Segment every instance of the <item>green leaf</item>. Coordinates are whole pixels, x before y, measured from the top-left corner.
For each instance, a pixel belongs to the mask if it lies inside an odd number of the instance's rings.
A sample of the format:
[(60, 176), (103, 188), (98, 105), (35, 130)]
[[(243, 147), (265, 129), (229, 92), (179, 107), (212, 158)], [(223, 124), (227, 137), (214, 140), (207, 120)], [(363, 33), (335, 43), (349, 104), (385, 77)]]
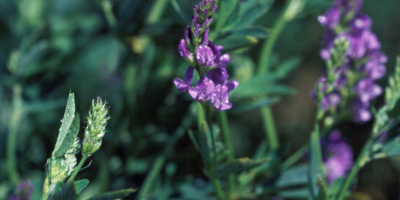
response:
[(281, 78), (284, 78), (298, 66), (302, 60), (300, 59), (302, 58), (295, 56), (297, 57), (292, 57), (286, 60), (277, 66), (275, 70), (274, 69), (274, 74)]
[(249, 87), (246, 87), (240, 86), (231, 92), (230, 96), (233, 98), (244, 98), (258, 96), (265, 94), (274, 94), (287, 95), (291, 95), (295, 93), (295, 90), (289, 86), (276, 84), (277, 85), (264, 85), (263, 87), (255, 85), (252, 87), (245, 85)]
[(77, 193), (76, 189), (76, 185), (74, 181), (70, 181), (72, 182), (67, 182), (62, 188), (51, 195), (48, 199), (49, 200), (61, 200), (59, 199), (66, 200), (72, 200), (76, 199)]
[(382, 151), (389, 157), (393, 156), (397, 156), (400, 155), (400, 138), (398, 137), (396, 137), (396, 138), (387, 142), (383, 145)]
[[(62, 118), (62, 123), (57, 140), (54, 151), (53, 152), (53, 157), (56, 158), (64, 155), (66, 151), (70, 148), (74, 141), (76, 136), (77, 132), (73, 132), (79, 130), (79, 119), (75, 120), (74, 121), (75, 116), (75, 103), (74, 94), (70, 92), (66, 107), (63, 119)], [(72, 131), (71, 126), (73, 123), (74, 122), (74, 127)]]
[(344, 177), (342, 176), (338, 178), (329, 186), (329, 192), (328, 190), (329, 198), (333, 200), (336, 196), (340, 190), (342, 185), (344, 182)]
[(83, 180), (79, 180), (75, 182), (76, 186), (76, 190), (78, 194), (79, 195), (82, 190), (88, 185), (90, 181), (87, 179), (81, 179)]
[(110, 192), (109, 192), (94, 196), (94, 197), (87, 199), (90, 200), (111, 200), (123, 198), (136, 191), (136, 189), (130, 188), (131, 189), (126, 189)]
[(265, 159), (261, 160), (255, 161), (248, 158), (239, 158), (241, 159), (236, 159), (232, 161), (228, 162), (225, 163), (217, 167), (215, 171), (213, 172), (212, 176), (216, 178), (227, 176), (229, 174), (236, 173), (251, 169), (253, 168), (269, 162), (270, 161)]
[(307, 184), (308, 180), (307, 172), (308, 168), (308, 166), (304, 164), (300, 165), (294, 166), (288, 169), (281, 173), (279, 177), (275, 183), (274, 186), (278, 188), (282, 188), (296, 186), (303, 185)]
[(230, 36), (223, 39), (218, 40), (215, 42), (216, 44), (224, 46), (224, 51), (231, 51), (249, 47), (256, 45), (259, 41), (257, 38), (249, 35), (239, 35), (235, 36)]
[(311, 196), (315, 199), (318, 194), (317, 188), (318, 184), (318, 179), (326, 177), (324, 175), (324, 171), (322, 171), (323, 167), (322, 165), (322, 161), (319, 137), (319, 133), (315, 131), (311, 133), (310, 142), (310, 148), (309, 169), (308, 173), (309, 177), (309, 188)]
[(233, 108), (228, 111), (228, 112), (233, 114), (237, 114), (249, 111), (260, 108), (260, 107), (272, 105), (278, 102), (279, 102), (280, 98), (276, 97), (271, 97), (273, 98), (266, 98), (260, 99), (256, 101), (248, 103), (236, 104), (235, 104)]
[(221, 29), (230, 19), (234, 18), (236, 18), (232, 16), (239, 13), (234, 11), (237, 11), (239, 8), (239, 0), (221, 0), (220, 3), (219, 7), (218, 18), (216, 24), (216, 30), (221, 30)]
[(272, 0), (247, 0), (240, 5), (240, 9), (239, 16), (236, 21), (233, 22), (223, 29), (223, 31), (230, 30), (237, 30), (245, 28), (251, 25), (259, 18), (268, 11), (273, 2)]
[(228, 36), (249, 36), (253, 37), (257, 39), (261, 39), (265, 38), (269, 35), (271, 34), (272, 30), (261, 26), (253, 26), (255, 27), (251, 27), (244, 29), (238, 30), (231, 33), (227, 33), (230, 35)]

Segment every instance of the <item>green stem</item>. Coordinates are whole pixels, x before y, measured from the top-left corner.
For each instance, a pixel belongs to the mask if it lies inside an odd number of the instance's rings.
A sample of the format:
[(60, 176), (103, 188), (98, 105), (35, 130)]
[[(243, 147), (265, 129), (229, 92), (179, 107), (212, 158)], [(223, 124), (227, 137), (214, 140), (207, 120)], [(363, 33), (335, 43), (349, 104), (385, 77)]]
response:
[(10, 125), (9, 128), (9, 133), (7, 143), (7, 154), (6, 160), (9, 177), (14, 184), (18, 184), (20, 180), (20, 178), (19, 174), (17, 170), (16, 157), (16, 147), (18, 128), (20, 125), (19, 123), (22, 117), (23, 113), (22, 108), (22, 104), (23, 104), (21, 95), (22, 91), (22, 89), (20, 85), (15, 85), (13, 88), (13, 107)]
[[(287, 22), (285, 16), (288, 7), (290, 6), (286, 5), (285, 4), (285, 8), (282, 12), (278, 19), (275, 23), (272, 29), (273, 31), (270, 35), (268, 39), (264, 42), (259, 58), (259, 62), (258, 71), (261, 74), (266, 73), (269, 66), (268, 66), (270, 61), (269, 61), (272, 51), (279, 36), (284, 27)], [(287, 4), (291, 2), (292, 1), (288, 0), (286, 2)]]
[(191, 118), (190, 116), (186, 116), (183, 120), (182, 124), (179, 127), (168, 141), (164, 148), (163, 153), (156, 158), (154, 162), (139, 191), (137, 198), (138, 200), (145, 199), (150, 189), (154, 184), (155, 181), (159, 175), (160, 172), (165, 162), (167, 157), (172, 150), (174, 145), (179, 138), (184, 135), (186, 128), (190, 127), (192, 123)]
[(207, 109), (207, 114), (206, 112), (207, 117), (207, 121), (209, 129), (211, 134), (212, 150), (213, 156), (212, 161), (213, 161), (211, 165), (213, 166), (217, 163), (217, 159), (216, 144), (215, 137), (212, 125), (211, 113), (209, 108), (211, 107), (208, 104)]
[[(259, 62), (258, 70), (259, 74), (265, 74), (268, 70), (268, 66), (272, 51), (279, 36), (284, 26), (287, 22), (285, 16), (286, 11), (289, 6), (286, 5), (280, 16), (276, 22), (273, 27), (273, 31), (269, 38), (264, 42), (259, 58)], [(280, 145), (279, 142), (276, 130), (272, 112), (270, 106), (265, 106), (261, 108), (261, 114), (263, 122), (264, 127), (264, 131), (266, 135), (267, 144), (268, 144), (271, 151), (278, 149)], [(287, 5), (290, 1), (287, 1)]]
[(369, 153), (368, 152), (373, 142), (373, 137), (371, 136), (364, 145), (352, 169), (339, 193), (337, 200), (343, 200), (345, 197), (346, 193), (352, 182), (355, 177), (361, 168), (362, 167), (363, 167), (368, 160), (369, 157)]
[(266, 106), (265, 106), (261, 108), (261, 115), (263, 119), (263, 123), (265, 135), (267, 140), (267, 143), (271, 151), (273, 151), (279, 148), (280, 144), (279, 145), (279, 140), (278, 138), (274, 120), (272, 111), (270, 107)]
[[(228, 162), (234, 160), (234, 149), (232, 143), (231, 134), (230, 130), (227, 116), (226, 112), (222, 111), (220, 112), (218, 112), (218, 121), (221, 128), (221, 130), (224, 142), (225, 145), (228, 150), (227, 160)], [(235, 190), (235, 178), (234, 174), (229, 174), (227, 179), (228, 181), (228, 197), (231, 197), (233, 193)]]
[(225, 200), (224, 193), (223, 193), (221, 185), (219, 180), (217, 179), (215, 179), (211, 178), (211, 181), (214, 186), (216, 194), (219, 200)]
[(152, 24), (158, 22), (162, 15), (166, 7), (166, 5), (168, 2), (168, 0), (156, 0), (156, 1), (153, 5), (150, 11), (149, 10), (149, 14), (146, 19), (146, 23), (148, 24)]
[(82, 167), (84, 163), (88, 157), (88, 156), (83, 155), (81, 160), (80, 161), (78, 165), (74, 171), (74, 172), (70, 177), (68, 180), (68, 182), (69, 182), (73, 181), (76, 176)]

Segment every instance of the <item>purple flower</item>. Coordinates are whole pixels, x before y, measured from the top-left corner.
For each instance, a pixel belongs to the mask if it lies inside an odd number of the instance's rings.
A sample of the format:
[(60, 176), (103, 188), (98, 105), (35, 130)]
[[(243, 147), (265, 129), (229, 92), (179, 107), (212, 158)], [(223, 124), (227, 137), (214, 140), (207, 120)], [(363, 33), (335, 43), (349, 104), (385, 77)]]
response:
[(210, 99), (211, 97), (211, 93), (212, 93), (215, 86), (214, 82), (210, 79), (206, 77), (202, 77), (197, 83), (195, 88), (189, 88), (189, 93), (192, 97), (194, 99), (200, 101), (205, 101)]
[(211, 104), (213, 104), (215, 110), (221, 111), (229, 109), (233, 106), (232, 105), (229, 101), (229, 95), (228, 93), (239, 85), (239, 82), (235, 80), (233, 81), (229, 81), (225, 83), (216, 85), (212, 93), (211, 100)]
[[(372, 116), (369, 110), (370, 102), (383, 93), (380, 86), (374, 83), (374, 80), (381, 78), (386, 74), (386, 69), (383, 63), (387, 62), (387, 57), (380, 51), (381, 45), (376, 36), (370, 29), (372, 22), (369, 16), (359, 12), (362, 5), (362, 0), (336, 0), (333, 7), (324, 14), (318, 17), (320, 24), (328, 30), (323, 36), (322, 41), (323, 46), (320, 52), (321, 59), (328, 61), (334, 65), (342, 65), (340, 66), (330, 66), (330, 68), (325, 70), (326, 72), (323, 77), (328, 77), (323, 83), (323, 87), (321, 81), (317, 81), (317, 88), (313, 95), (315, 99), (317, 96), (322, 108), (335, 108), (337, 112), (341, 112), (341, 109), (349, 109), (353, 117), (353, 120), (359, 123), (363, 123), (371, 119)], [(342, 52), (343, 58), (337, 57), (339, 50), (332, 50), (335, 45), (335, 40), (343, 38), (350, 43), (347, 52)], [(325, 91), (326, 85), (331, 86), (329, 91)], [(344, 105), (348, 107), (338, 107), (339, 102), (344, 102), (339, 105)], [(354, 76), (354, 74), (359, 74), (359, 76)], [(333, 52), (335, 56), (331, 57)], [(338, 62), (337, 59), (343, 59)], [(342, 97), (349, 97), (344, 99)]]
[(191, 66), (189, 66), (186, 72), (183, 80), (179, 78), (175, 78), (174, 81), (175, 86), (177, 87), (179, 91), (184, 92), (188, 91), (191, 85), (191, 84), (193, 77), (194, 68)]
[(332, 29), (337, 26), (340, 20), (341, 14), (340, 9), (335, 7), (328, 10), (325, 15), (318, 16), (318, 20), (321, 25), (328, 28)]
[(339, 94), (335, 93), (331, 93), (329, 94), (323, 98), (322, 103), (321, 102), (322, 109), (333, 108), (335, 108), (340, 102), (341, 98)]
[[(229, 76), (225, 68), (229, 63), (230, 58), (229, 54), (221, 54), (223, 47), (216, 45), (210, 41), (208, 36), (210, 23), (212, 22), (212, 15), (218, 7), (215, 4), (215, 0), (202, 0), (199, 4), (194, 7), (194, 15), (192, 19), (191, 26), (187, 26), (185, 33), (185, 39), (181, 39), (178, 47), (180, 55), (190, 62), (194, 67), (190, 66), (187, 70), (184, 79), (176, 78), (174, 79), (174, 83), (178, 90), (182, 92), (188, 92), (194, 100), (202, 102), (210, 101), (214, 108), (219, 111), (228, 109), (232, 107), (232, 105), (229, 101), (229, 91), (230, 91), (238, 86), (238, 81), (227, 81)], [(194, 88), (191, 85), (195, 68), (200, 76), (200, 78)], [(196, 59), (192, 58), (196, 55)]]
[(217, 68), (210, 71), (205, 75), (212, 80), (215, 84), (220, 84), (226, 82), (226, 81), (229, 76), (227, 73), (226, 69), (224, 67), (222, 68)]
[(33, 192), (33, 187), (34, 187), (31, 181), (30, 180), (26, 180), (26, 181), (21, 182), (17, 187), (14, 195), (8, 198), (8, 200), (31, 200), (32, 190)]
[(194, 60), (193, 59), (192, 55), (188, 48), (185, 40), (183, 39), (182, 38), (178, 47), (180, 55), (186, 59), (190, 61)]
[(341, 132), (338, 130), (333, 130), (329, 136), (329, 138), (322, 142), (323, 144), (323, 152), (324, 164), (326, 168), (326, 176), (328, 183), (332, 183), (335, 180), (341, 176), (345, 176), (348, 170), (352, 168), (353, 164), (352, 160), (353, 156), (352, 150), (350, 146), (346, 140), (341, 136)]

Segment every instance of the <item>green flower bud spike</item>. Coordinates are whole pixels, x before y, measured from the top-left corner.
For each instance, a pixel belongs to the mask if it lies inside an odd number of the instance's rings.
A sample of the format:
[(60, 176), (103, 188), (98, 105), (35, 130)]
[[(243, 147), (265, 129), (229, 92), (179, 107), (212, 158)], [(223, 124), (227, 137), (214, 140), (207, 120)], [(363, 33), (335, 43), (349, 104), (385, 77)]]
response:
[(108, 109), (106, 106), (107, 101), (103, 103), (100, 97), (98, 97), (96, 103), (92, 100), (92, 108), (89, 112), (88, 123), (87, 127), (85, 129), (84, 138), (82, 146), (82, 155), (88, 157), (95, 153), (100, 147), (102, 143), (102, 138), (104, 137), (105, 133), (105, 129), (107, 122), (110, 118), (108, 115)]

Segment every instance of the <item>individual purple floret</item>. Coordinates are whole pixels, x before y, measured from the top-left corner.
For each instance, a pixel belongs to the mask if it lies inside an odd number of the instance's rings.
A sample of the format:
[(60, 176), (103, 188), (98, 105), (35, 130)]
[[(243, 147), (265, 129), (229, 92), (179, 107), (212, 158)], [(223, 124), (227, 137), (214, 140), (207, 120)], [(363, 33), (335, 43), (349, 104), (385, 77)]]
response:
[[(322, 84), (333, 86), (329, 91), (322, 89), (318, 89), (312, 94), (313, 98), (318, 98), (321, 102), (322, 109), (329, 109), (341, 112), (341, 110), (349, 110), (353, 120), (358, 123), (364, 123), (370, 120), (372, 116), (370, 112), (370, 102), (383, 93), (381, 87), (374, 82), (375, 80), (383, 77), (386, 73), (386, 69), (384, 65), (387, 61), (387, 57), (380, 51), (381, 45), (374, 33), (370, 29), (372, 21), (368, 15), (359, 12), (362, 5), (362, 0), (336, 0), (333, 5), (325, 14), (318, 17), (319, 23), (327, 29), (322, 40), (323, 46), (320, 52), (321, 58), (326, 61), (331, 63), (336, 59), (333, 48), (336, 40), (345, 39), (349, 44), (348, 49), (345, 53), (340, 66), (330, 66), (334, 69), (325, 70), (326, 72), (323, 77), (326, 81)], [(317, 81), (317, 87), (321, 88), (322, 81)], [(331, 80), (333, 76), (335, 80)]]
[[(202, 0), (199, 4), (194, 7), (194, 15), (192, 19), (192, 24), (188, 26), (185, 32), (185, 39), (181, 39), (178, 47), (180, 55), (190, 62), (191, 66), (187, 69), (184, 79), (176, 78), (174, 79), (174, 83), (178, 90), (182, 92), (188, 92), (193, 99), (203, 103), (209, 100), (215, 110), (221, 111), (229, 109), (233, 106), (229, 101), (229, 92), (239, 85), (238, 81), (229, 81), (227, 80), (229, 76), (225, 68), (229, 63), (230, 58), (229, 54), (221, 54), (223, 48), (222, 46), (218, 46), (211, 42), (208, 37), (209, 31), (209, 26), (212, 20), (212, 15), (218, 7), (215, 4), (215, 0)], [(194, 87), (191, 84), (193, 77), (194, 69), (198, 72), (200, 78)]]
[(8, 200), (31, 200), (31, 195), (34, 187), (31, 181), (30, 180), (26, 180), (26, 181), (21, 182), (17, 187), (14, 195), (8, 198)]
[(348, 170), (352, 168), (353, 164), (353, 155), (352, 150), (350, 146), (346, 140), (341, 136), (341, 132), (339, 130), (335, 130), (331, 132), (328, 138), (322, 141), (323, 150), (322, 148), (323, 153), (323, 157), (324, 163), (326, 170), (326, 176), (328, 183), (332, 183), (335, 180), (341, 176), (345, 176)]
[(179, 91), (184, 92), (188, 91), (191, 85), (191, 84), (193, 77), (194, 68), (190, 66), (189, 66), (186, 72), (183, 80), (179, 78), (175, 78), (174, 81), (175, 86), (177, 87)]

